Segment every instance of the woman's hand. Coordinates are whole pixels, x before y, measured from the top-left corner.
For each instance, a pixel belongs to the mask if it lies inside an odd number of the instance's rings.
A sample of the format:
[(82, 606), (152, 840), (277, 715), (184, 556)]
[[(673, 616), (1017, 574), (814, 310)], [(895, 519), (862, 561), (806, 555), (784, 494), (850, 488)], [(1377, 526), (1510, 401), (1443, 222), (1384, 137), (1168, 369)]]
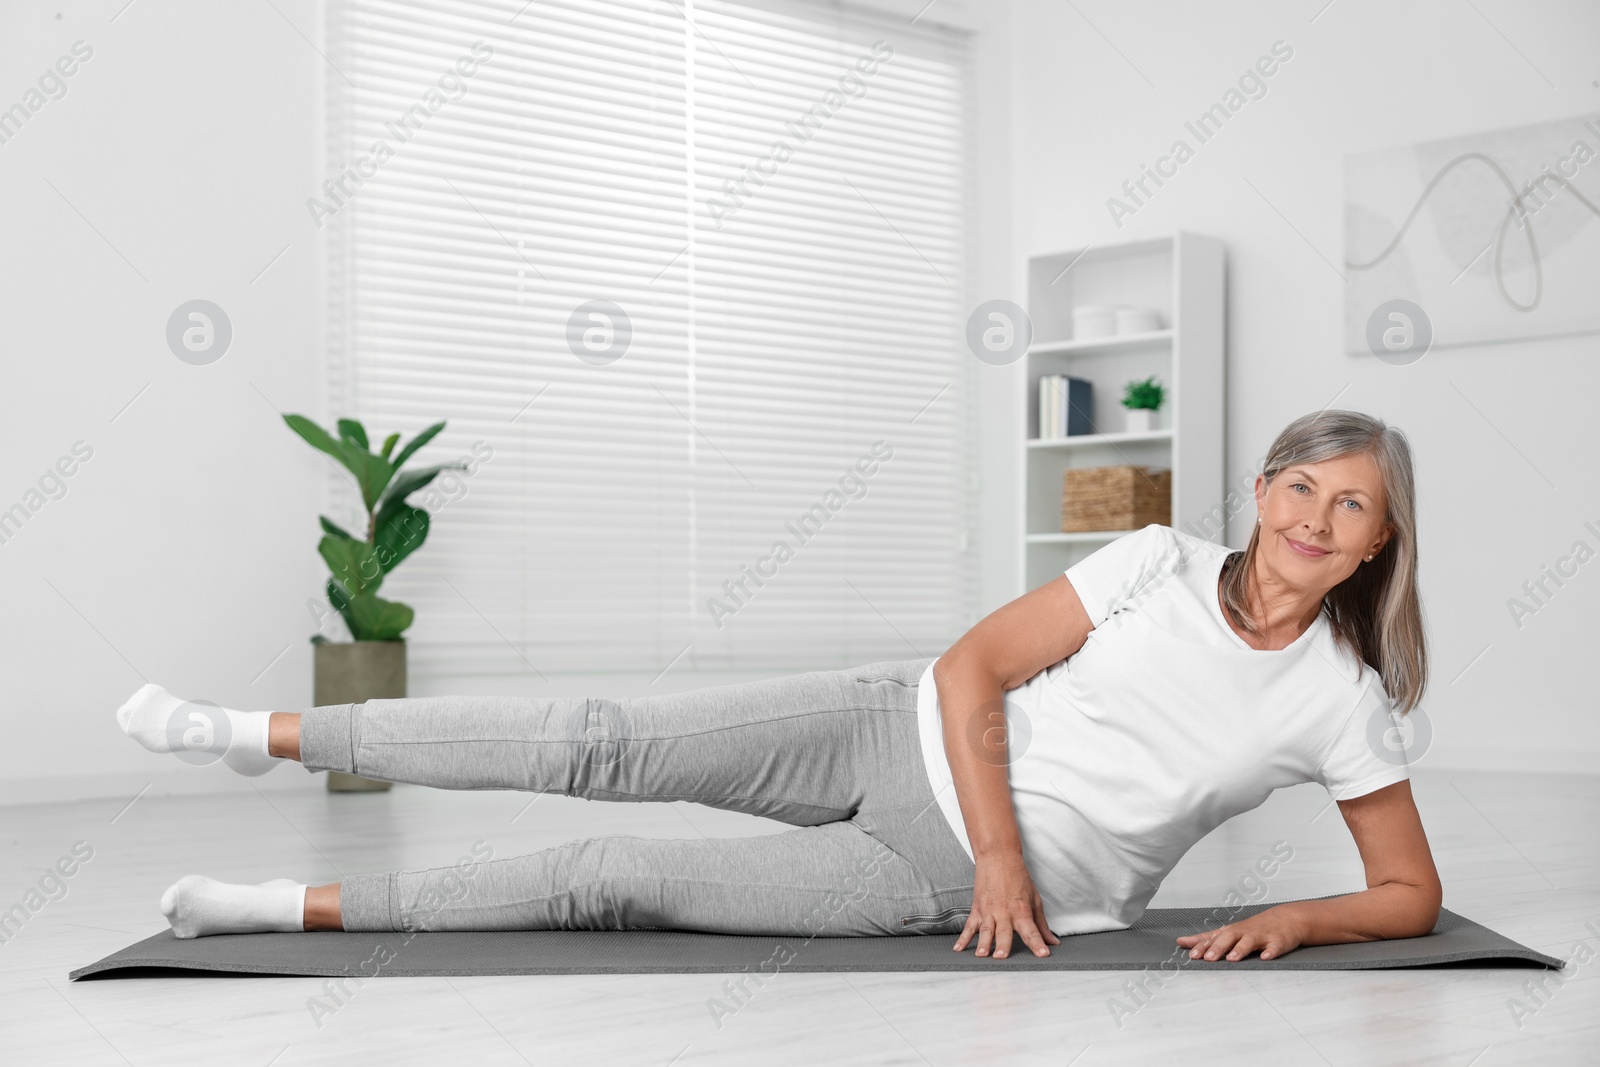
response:
[(1272, 908), (1259, 913), (1251, 918), (1198, 934), (1181, 936), (1176, 939), (1177, 945), (1190, 948), (1189, 958), (1203, 957), (1208, 960), (1216, 960), (1225, 953), (1228, 961), (1243, 959), (1259, 948), (1262, 960), (1272, 959), (1291, 951), (1302, 943), (1303, 933), (1299, 923), (1280, 908)]
[(987, 956), (993, 947), (995, 959), (1009, 955), (1014, 932), (1039, 957), (1051, 955), (1047, 946), (1059, 944), (1061, 940), (1049, 930), (1043, 911), (1042, 902), (1020, 853), (1006, 853), (995, 858), (983, 857), (977, 861), (972, 907), (965, 927), (954, 946), (955, 951), (962, 951), (976, 933), (977, 940), (976, 956)]

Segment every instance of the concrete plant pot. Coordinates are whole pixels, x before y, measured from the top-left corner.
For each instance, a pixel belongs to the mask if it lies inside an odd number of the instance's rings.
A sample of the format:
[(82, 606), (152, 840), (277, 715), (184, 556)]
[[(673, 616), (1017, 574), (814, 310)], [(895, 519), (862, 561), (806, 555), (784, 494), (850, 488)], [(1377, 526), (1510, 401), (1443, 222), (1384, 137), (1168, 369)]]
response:
[[(403, 640), (389, 641), (324, 642), (314, 645), (314, 705), (319, 706), (360, 703), (373, 699), (402, 698), (406, 696), (406, 645)], [(327, 787), (329, 792), (364, 792), (389, 790), (392, 783), (370, 779), (354, 774), (329, 770), (327, 774)]]

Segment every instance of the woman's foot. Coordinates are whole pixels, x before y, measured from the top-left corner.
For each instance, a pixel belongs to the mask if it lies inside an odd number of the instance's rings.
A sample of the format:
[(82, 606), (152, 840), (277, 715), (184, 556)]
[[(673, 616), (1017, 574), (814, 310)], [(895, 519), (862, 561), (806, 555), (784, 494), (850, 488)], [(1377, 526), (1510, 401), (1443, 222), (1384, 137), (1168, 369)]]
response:
[[(247, 776), (260, 776), (285, 761), (283, 757), (269, 753), (269, 730), (274, 712), (243, 712), (177, 698), (158, 685), (146, 684), (134, 693), (117, 711), (117, 720), (122, 729), (149, 751), (175, 754), (186, 762), (204, 765), (220, 759), (234, 771)], [(298, 753), (297, 729), (292, 751)], [(274, 746), (283, 751), (283, 744)]]
[(284, 877), (255, 885), (229, 884), (199, 875), (186, 875), (164, 891), (160, 905), (176, 937), (183, 939), (229, 933), (298, 932), (304, 929), (304, 911), (307, 886)]

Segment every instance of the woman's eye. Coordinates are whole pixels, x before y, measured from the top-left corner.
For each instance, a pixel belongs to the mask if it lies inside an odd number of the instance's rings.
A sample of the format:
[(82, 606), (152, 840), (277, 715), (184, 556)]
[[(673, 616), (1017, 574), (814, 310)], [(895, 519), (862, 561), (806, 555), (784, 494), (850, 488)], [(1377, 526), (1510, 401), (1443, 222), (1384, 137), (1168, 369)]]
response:
[(1302, 483), (1296, 483), (1291, 487), (1298, 489), (1304, 488), (1308, 488)]
[(1358, 502), (1357, 502), (1352, 499), (1347, 499), (1346, 503), (1354, 504), (1355, 506), (1354, 510), (1360, 510), (1360, 506)]

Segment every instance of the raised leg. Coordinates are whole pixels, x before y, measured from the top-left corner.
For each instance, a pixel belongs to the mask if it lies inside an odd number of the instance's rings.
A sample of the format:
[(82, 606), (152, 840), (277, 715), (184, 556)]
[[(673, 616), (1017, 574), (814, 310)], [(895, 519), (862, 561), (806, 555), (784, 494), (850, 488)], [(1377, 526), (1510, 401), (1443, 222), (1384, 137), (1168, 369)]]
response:
[(892, 784), (886, 768), (898, 761), (919, 771), (917, 779), (903, 778), (902, 785), (923, 780), (916, 734), (917, 684), (927, 659), (873, 664), (849, 670), (816, 672), (660, 696), (627, 699), (470, 697), (409, 698), (316, 708), (297, 716), (273, 716), (275, 752), (300, 758), (308, 770), (336, 769), (376, 779), (455, 789), (515, 789), (625, 802), (686, 800), (809, 826), (849, 819)]

